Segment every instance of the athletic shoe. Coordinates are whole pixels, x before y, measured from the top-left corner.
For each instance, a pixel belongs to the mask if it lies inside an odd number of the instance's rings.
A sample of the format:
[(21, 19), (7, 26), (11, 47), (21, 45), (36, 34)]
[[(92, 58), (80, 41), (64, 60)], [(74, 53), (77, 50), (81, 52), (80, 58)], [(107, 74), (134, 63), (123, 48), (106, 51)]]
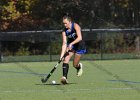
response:
[(81, 76), (83, 74), (83, 70), (82, 66), (83, 68), (82, 63), (79, 63), (80, 67), (80, 69), (77, 69), (77, 76)]
[(68, 82), (66, 78), (66, 77), (63, 76), (61, 79), (61, 83), (64, 85), (69, 83)]

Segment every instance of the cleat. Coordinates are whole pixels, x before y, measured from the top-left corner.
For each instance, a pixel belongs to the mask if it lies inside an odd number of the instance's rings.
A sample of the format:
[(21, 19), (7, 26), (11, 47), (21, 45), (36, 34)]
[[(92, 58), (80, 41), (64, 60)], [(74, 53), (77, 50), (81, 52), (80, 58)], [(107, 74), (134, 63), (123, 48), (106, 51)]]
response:
[(82, 66), (83, 68), (82, 63), (79, 63), (80, 67), (80, 69), (77, 69), (77, 75), (78, 77), (82, 75), (83, 74), (83, 70)]
[(60, 81), (62, 81), (60, 82), (64, 85), (69, 83), (68, 82), (66, 78), (66, 77), (63, 76)]

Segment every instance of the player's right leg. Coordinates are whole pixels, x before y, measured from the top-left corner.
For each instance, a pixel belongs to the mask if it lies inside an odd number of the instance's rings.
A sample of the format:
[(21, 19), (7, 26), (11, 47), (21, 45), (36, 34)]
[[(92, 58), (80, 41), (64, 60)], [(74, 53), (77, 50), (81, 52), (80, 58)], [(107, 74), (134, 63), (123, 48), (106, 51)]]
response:
[(61, 83), (63, 84), (67, 84), (68, 83), (67, 78), (69, 67), (69, 62), (74, 53), (75, 52), (69, 52), (69, 55), (64, 58), (66, 59), (64, 59), (62, 67), (63, 67), (63, 75), (61, 79)]

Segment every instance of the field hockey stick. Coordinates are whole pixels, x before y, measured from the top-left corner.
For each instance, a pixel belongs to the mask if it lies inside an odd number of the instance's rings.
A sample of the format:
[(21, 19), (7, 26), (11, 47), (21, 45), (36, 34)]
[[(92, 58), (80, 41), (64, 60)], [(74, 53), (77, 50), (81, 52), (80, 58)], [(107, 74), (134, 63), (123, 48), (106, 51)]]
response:
[(69, 51), (64, 54), (64, 55), (57, 63), (50, 72), (47, 76), (41, 79), (42, 84), (43, 83), (47, 82), (47, 81), (56, 69), (57, 67), (68, 54), (69, 56)]

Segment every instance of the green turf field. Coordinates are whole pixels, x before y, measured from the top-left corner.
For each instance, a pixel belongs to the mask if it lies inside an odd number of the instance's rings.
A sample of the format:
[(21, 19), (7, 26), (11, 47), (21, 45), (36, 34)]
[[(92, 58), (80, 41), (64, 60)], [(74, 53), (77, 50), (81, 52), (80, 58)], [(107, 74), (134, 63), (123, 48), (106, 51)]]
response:
[[(49, 80), (47, 84), (43, 85), (40, 80), (41, 76), (44, 74), (48, 73), (57, 62), (36, 62), (8, 63), (0, 63), (0, 100), (140, 100), (140, 60), (108, 60), (104, 61), (82, 61), (82, 62), (84, 66), (84, 72), (83, 76), (79, 77), (76, 76), (76, 70), (72, 67), (70, 67), (68, 79), (69, 83), (68, 85), (60, 85), (60, 79), (62, 72), (61, 67), (61, 63), (60, 65)], [(56, 85), (52, 85), (50, 81), (54, 80), (58, 83)], [(70, 62), (70, 65), (72, 65), (72, 62)]]

